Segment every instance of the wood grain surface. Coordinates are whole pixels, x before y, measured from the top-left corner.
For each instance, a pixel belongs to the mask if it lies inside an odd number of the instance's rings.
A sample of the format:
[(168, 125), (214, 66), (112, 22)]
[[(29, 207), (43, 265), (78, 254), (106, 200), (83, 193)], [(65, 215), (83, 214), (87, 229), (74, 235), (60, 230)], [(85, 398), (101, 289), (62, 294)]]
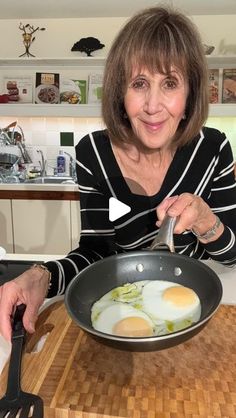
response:
[(80, 198), (79, 191), (55, 191), (39, 190), (41, 191), (33, 190), (0, 190), (0, 199), (18, 199), (22, 200), (26, 199), (37, 200), (76, 200), (76, 201), (80, 200)]
[[(203, 330), (189, 341), (166, 350), (144, 353), (136, 353), (118, 350), (101, 344), (82, 332), (79, 328), (69, 317), (62, 302), (57, 302), (42, 313), (39, 318), (36, 332), (27, 342), (22, 365), (22, 389), (41, 395), (44, 401), (46, 418), (98, 418), (102, 417), (145, 418), (193, 418), (197, 417), (210, 418), (222, 417), (229, 418), (236, 418), (236, 306), (221, 305), (218, 311)], [(39, 337), (48, 333), (46, 341), (40, 352), (34, 353), (32, 351)], [(5, 390), (7, 371), (7, 364), (0, 378), (1, 397)]]

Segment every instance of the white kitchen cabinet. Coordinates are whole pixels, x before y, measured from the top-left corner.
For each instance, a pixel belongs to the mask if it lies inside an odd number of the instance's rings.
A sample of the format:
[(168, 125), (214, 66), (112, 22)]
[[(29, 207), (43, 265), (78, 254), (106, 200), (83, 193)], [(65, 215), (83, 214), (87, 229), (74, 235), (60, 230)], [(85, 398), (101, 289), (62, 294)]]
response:
[(12, 209), (14, 240), (15, 253), (48, 254), (67, 254), (71, 249), (71, 232), (70, 201), (64, 200), (16, 200), (12, 199)]
[[(35, 58), (23, 59), (25, 58), (0, 59), (0, 75), (6, 74), (10, 75), (23, 74), (21, 73), (34, 75), (36, 71), (40, 72), (45, 71), (58, 72), (61, 74), (76, 74), (76, 79), (80, 73), (80, 79), (87, 76), (90, 72), (99, 72), (103, 71), (106, 57), (74, 57), (72, 58)], [(35, 117), (33, 116), (48, 117), (101, 117), (101, 110), (99, 105), (92, 105), (88, 104), (82, 105), (74, 105), (52, 104), (48, 105), (30, 104), (0, 104), (0, 116)], [(236, 56), (217, 56), (211, 55), (206, 57), (207, 59), (209, 68), (236, 68)], [(210, 104), (209, 117), (236, 116), (236, 104), (222, 104)]]
[(11, 205), (11, 201), (6, 199), (1, 199), (0, 202), (0, 246), (4, 248), (5, 248), (8, 253), (14, 253), (13, 236), (12, 213)]
[(78, 247), (78, 245), (80, 237), (81, 226), (80, 217), (80, 202), (78, 201), (71, 201), (71, 247), (73, 249)]

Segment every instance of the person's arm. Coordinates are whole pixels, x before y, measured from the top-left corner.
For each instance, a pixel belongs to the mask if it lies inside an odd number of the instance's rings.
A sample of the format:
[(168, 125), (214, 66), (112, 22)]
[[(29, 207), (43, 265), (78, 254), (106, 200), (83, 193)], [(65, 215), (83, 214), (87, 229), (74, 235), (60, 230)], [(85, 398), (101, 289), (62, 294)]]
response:
[(38, 311), (44, 300), (47, 293), (50, 282), (50, 272), (45, 269), (38, 266), (32, 266), (34, 267), (29, 269), (16, 278), (0, 286), (0, 333), (6, 340), (11, 341), (11, 319), (15, 306), (21, 304), (26, 304), (26, 309), (23, 318), (23, 323), (26, 330), (31, 333), (34, 332), (34, 328), (38, 315)]
[(202, 258), (209, 257), (225, 265), (232, 266), (236, 264), (236, 242), (235, 238), (236, 232), (236, 185), (234, 175), (234, 165), (231, 147), (224, 136), (219, 146), (219, 153), (215, 156), (214, 176), (211, 190), (207, 199), (203, 200), (200, 193), (200, 195), (188, 193), (184, 193), (178, 196), (172, 196), (165, 199), (157, 209), (158, 225), (159, 227), (166, 213), (170, 216), (177, 217), (176, 226), (174, 232), (180, 234), (187, 230), (193, 232), (202, 249)]
[[(228, 143), (227, 138), (221, 147), (216, 167), (216, 170), (209, 200), (209, 204), (214, 214), (218, 216), (223, 226), (223, 231), (217, 239), (212, 239), (207, 242), (202, 241), (202, 244), (209, 255), (212, 259), (228, 266), (232, 266), (236, 264), (236, 185), (234, 173), (234, 164), (232, 152), (229, 142)], [(220, 231), (221, 226), (219, 226)]]

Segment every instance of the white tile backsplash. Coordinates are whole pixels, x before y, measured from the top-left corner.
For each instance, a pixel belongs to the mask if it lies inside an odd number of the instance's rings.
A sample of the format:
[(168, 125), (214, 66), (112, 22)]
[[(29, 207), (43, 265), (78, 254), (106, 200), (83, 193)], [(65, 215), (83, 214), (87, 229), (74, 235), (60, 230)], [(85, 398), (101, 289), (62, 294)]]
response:
[[(33, 132), (36, 131), (45, 131), (46, 129), (46, 118), (42, 117), (34, 117), (36, 118), (31, 118), (31, 129)], [(22, 128), (24, 128), (23, 125)]]
[(46, 131), (45, 134), (45, 144), (48, 146), (54, 146), (59, 143), (60, 146), (59, 140), (60, 142), (60, 133), (57, 131)]
[(58, 119), (58, 127), (60, 132), (73, 132), (74, 130), (74, 119), (72, 118), (62, 118)]

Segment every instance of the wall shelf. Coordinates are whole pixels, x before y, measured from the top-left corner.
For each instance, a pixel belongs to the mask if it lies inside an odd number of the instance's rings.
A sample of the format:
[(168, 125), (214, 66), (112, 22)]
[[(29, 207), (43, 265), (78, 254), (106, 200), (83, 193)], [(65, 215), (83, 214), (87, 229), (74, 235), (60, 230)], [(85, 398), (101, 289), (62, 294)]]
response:
[[(72, 56), (74, 57), (57, 57), (49, 58), (51, 57), (33, 58), (0, 58), (0, 67), (21, 67), (56, 66), (62, 67), (79, 66), (86, 67), (95, 66), (99, 66), (103, 67), (107, 58), (103, 56), (95, 57), (80, 56), (78, 57)], [(207, 55), (206, 58), (209, 66), (220, 67), (224, 67), (227, 65), (236, 65), (236, 55)]]
[(31, 117), (101, 117), (101, 109), (99, 105), (81, 104), (82, 105), (59, 104), (11, 104), (0, 104), (0, 116)]
[(220, 104), (210, 104), (209, 111), (209, 117), (236, 117), (236, 104), (222, 104), (218, 103)]
[[(98, 105), (92, 105), (88, 104), (82, 105), (54, 104), (56, 105), (50, 104), (0, 104), (0, 117), (8, 116), (11, 117), (87, 117), (85, 118), (94, 117), (101, 117), (101, 107)], [(211, 104), (210, 106), (209, 117), (236, 117), (236, 104)]]
[(209, 55), (207, 56), (206, 56), (209, 68), (228, 68), (235, 67), (236, 65), (236, 55)]
[(106, 58), (104, 57), (80, 57), (54, 58), (50, 58), (44, 57), (46, 58), (12, 58), (0, 59), (0, 67), (10, 67), (8, 68), (17, 67), (24, 67), (24, 68), (28, 67), (32, 68), (33, 67), (76, 67), (74, 66), (83, 67), (104, 67), (105, 62)]

